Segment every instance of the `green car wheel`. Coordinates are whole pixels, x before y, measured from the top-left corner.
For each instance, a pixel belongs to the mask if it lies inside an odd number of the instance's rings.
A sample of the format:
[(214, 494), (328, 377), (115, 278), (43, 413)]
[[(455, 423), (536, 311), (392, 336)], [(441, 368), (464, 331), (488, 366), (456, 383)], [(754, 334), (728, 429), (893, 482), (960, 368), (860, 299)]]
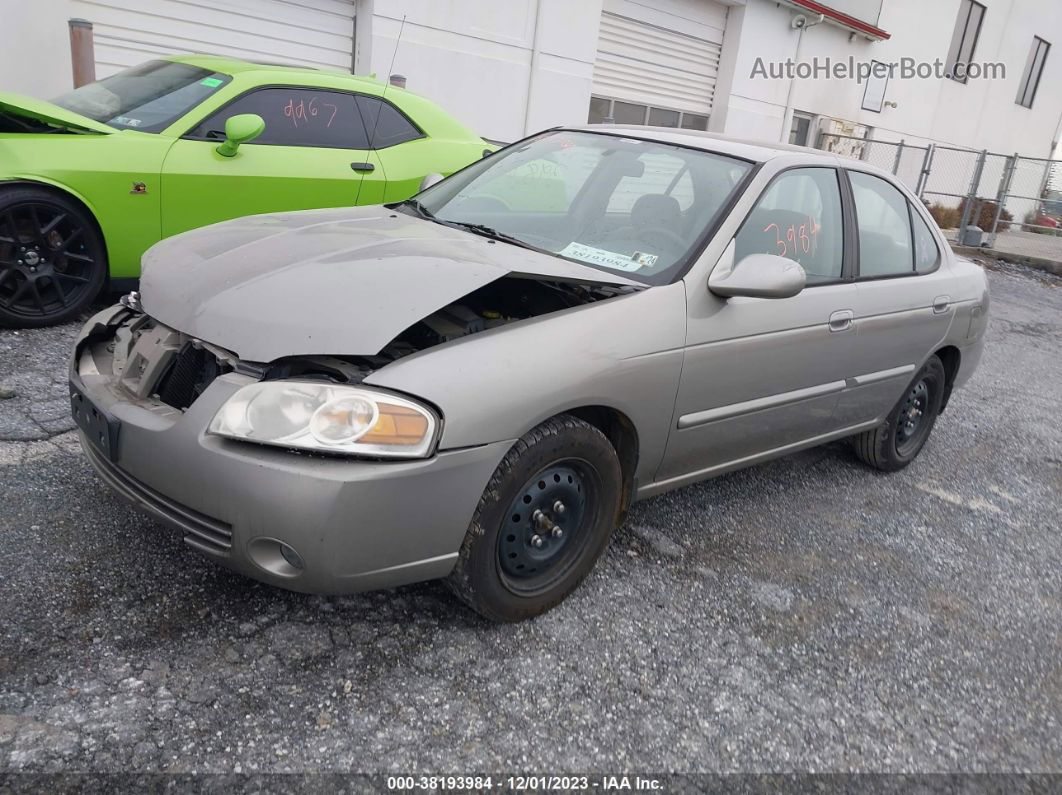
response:
[(29, 187), (15, 187), (0, 191), (0, 325), (22, 327), (39, 327), (64, 322), (79, 314), (99, 293), (107, 277), (107, 263), (103, 244), (94, 222), (74, 203), (48, 191)]

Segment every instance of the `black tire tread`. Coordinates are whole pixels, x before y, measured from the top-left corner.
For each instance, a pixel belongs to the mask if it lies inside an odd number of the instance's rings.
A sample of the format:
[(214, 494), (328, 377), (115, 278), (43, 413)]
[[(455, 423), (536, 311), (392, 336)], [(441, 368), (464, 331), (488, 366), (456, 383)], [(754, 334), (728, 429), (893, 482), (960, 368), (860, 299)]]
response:
[(60, 191), (20, 184), (0, 189), (0, 211), (11, 205), (27, 201), (46, 201), (62, 206), (85, 226), (85, 234), (94, 238), (101, 256), (95, 278), (96, 284), (91, 286), (76, 303), (54, 315), (43, 318), (12, 316), (0, 309), (0, 327), (17, 328), (35, 328), (61, 324), (77, 316), (106, 288), (109, 269), (105, 243), (94, 216), (80, 205)]
[[(476, 612), (494, 621), (514, 621), (511, 617), (497, 615), (479, 596), (473, 586), (471, 575), (471, 556), (477, 544), (482, 541), (486, 533), (482, 520), (483, 512), (499, 499), (502, 485), (513, 472), (524, 455), (528, 454), (532, 447), (551, 440), (558, 441), (563, 437), (573, 433), (587, 433), (597, 436), (611, 447), (611, 442), (598, 428), (572, 415), (562, 414), (549, 419), (534, 428), (518, 440), (510, 449), (495, 470), (479, 501), (459, 551), (457, 564), (445, 580), (446, 585), (459, 599)], [(561, 594), (527, 615), (536, 615), (559, 604), (568, 594)]]
[[(890, 453), (900, 402), (896, 406), (879, 426), (851, 437), (852, 447), (855, 454), (864, 464), (884, 472), (894, 472), (904, 468), (919, 455), (921, 447), (908, 459), (902, 459)], [(927, 369), (938, 369), (941, 376), (941, 386), (945, 383), (943, 363), (933, 354), (916, 374), (914, 381), (918, 380)], [(934, 424), (939, 412), (939, 408), (933, 418)]]

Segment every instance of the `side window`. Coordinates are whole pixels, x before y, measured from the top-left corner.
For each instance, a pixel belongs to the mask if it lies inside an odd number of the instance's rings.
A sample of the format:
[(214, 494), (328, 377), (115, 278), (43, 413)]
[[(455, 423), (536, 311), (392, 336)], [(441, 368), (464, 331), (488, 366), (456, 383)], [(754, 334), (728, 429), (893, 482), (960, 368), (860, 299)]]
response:
[(936, 241), (930, 229), (923, 218), (913, 206), (910, 211), (913, 222), (915, 263), (915, 271), (921, 274), (933, 271), (938, 265), (940, 254)]
[(843, 256), (843, 236), (841, 203), (837, 172), (829, 168), (803, 168), (782, 172), (762, 195), (736, 237), (736, 262), (753, 253), (773, 254), (795, 260), (805, 269), (808, 284), (837, 280), (842, 276)]
[(898, 189), (881, 178), (860, 172), (850, 171), (850, 176), (855, 203), (859, 238), (859, 277), (870, 278), (913, 273), (914, 256), (908, 202)]
[(423, 135), (406, 116), (388, 102), (376, 98), (357, 94), (357, 100), (373, 149), (381, 149), (423, 137)]
[(358, 149), (367, 149), (365, 126), (351, 94), (293, 87), (289, 88), (263, 88), (244, 95), (209, 117), (189, 134), (193, 137), (224, 139), (224, 123), (229, 117), (250, 112), (261, 116), (265, 122), (265, 131), (250, 144)]
[(645, 153), (634, 161), (641, 173), (624, 175), (618, 182), (610, 198), (605, 213), (616, 213), (629, 214), (637, 200), (647, 194), (656, 194), (670, 196), (677, 201), (679, 210), (686, 211), (694, 201), (692, 181), (683, 159), (673, 155), (657, 153)]

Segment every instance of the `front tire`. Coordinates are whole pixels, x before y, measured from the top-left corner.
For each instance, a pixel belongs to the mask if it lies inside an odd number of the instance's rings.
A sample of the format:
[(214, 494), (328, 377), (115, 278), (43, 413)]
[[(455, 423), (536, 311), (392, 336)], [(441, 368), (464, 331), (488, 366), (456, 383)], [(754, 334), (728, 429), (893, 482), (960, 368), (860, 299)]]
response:
[(81, 313), (101, 291), (107, 277), (107, 263), (103, 242), (93, 220), (79, 205), (57, 194), (38, 188), (20, 186), (0, 191), (0, 326), (41, 327), (65, 322)]
[(876, 428), (853, 437), (853, 448), (858, 458), (869, 466), (888, 472), (898, 471), (913, 461), (922, 450), (934, 426), (940, 411), (946, 387), (946, 377), (943, 365), (937, 356), (933, 355), (916, 375), (884, 422)]
[(519, 440), (499, 464), (481, 498), (461, 548), (458, 562), (446, 581), (453, 592), (473, 609), (492, 621), (511, 622), (533, 617), (557, 605), (582, 582), (606, 547), (619, 515), (623, 480), (618, 455), (606, 436), (597, 428), (571, 415), (562, 415), (543, 422)]

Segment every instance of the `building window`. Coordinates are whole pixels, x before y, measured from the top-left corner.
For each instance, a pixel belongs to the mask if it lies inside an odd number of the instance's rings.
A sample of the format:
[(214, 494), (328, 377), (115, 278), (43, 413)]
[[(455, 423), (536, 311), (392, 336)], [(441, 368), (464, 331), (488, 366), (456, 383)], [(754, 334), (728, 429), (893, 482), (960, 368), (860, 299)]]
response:
[(1028, 108), (1032, 107), (1039, 83), (1042, 76), (1050, 44), (1039, 37), (1034, 37), (1033, 44), (1023, 75), (1016, 101), (1018, 104)]
[(644, 125), (700, 130), (707, 130), (708, 119), (707, 115), (650, 106), (608, 98), (592, 96), (590, 100), (588, 119), (589, 124), (600, 124), (604, 123)]
[(973, 0), (960, 0), (960, 9), (946, 66), (948, 75), (954, 80), (963, 83), (967, 82), (966, 69), (973, 58), (985, 11), (985, 6)]
[(792, 123), (789, 135), (789, 143), (801, 146), (811, 146), (811, 132), (813, 117), (807, 113), (795, 112), (793, 116)]

